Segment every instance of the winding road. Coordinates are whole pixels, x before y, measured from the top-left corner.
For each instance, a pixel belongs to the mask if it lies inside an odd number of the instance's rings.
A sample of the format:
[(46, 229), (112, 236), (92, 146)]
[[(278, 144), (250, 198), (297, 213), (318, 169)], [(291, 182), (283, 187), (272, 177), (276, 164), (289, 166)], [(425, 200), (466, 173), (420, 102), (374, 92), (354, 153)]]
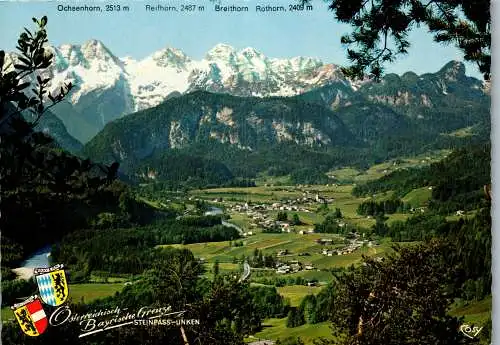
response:
[[(245, 260), (244, 265), (244, 270), (242, 275), (239, 280), (239, 282), (241, 282), (245, 280), (249, 277), (251, 272), (251, 268), (249, 264)], [(223, 211), (219, 208), (215, 207), (211, 207), (210, 211), (205, 212), (204, 214), (207, 215), (216, 215), (223, 214)], [(222, 220), (221, 223), (225, 226), (235, 228), (239, 233), (242, 237), (244, 233), (242, 229), (236, 225)]]
[(239, 233), (242, 237), (244, 233), (242, 229), (234, 224), (227, 222), (223, 220), (221, 221), (222, 225), (229, 227), (235, 228)]
[(251, 270), (251, 269), (248, 263), (245, 260), (244, 265), (244, 271), (239, 281), (240, 282), (244, 281), (245, 280), (250, 276)]
[[(205, 212), (204, 215), (219, 215), (223, 214), (223, 212), (220, 208), (216, 207), (211, 207), (210, 210)], [(222, 220), (221, 223), (225, 226), (234, 228), (239, 232), (240, 236), (243, 236), (244, 232), (243, 229), (242, 229), (236, 225)]]

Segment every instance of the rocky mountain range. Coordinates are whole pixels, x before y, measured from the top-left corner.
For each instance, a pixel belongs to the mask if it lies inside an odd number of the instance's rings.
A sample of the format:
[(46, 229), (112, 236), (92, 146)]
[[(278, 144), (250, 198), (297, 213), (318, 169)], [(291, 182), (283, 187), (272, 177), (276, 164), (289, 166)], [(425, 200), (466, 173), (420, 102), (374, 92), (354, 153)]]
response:
[[(85, 143), (109, 122), (124, 115), (158, 105), (167, 99), (171, 95), (188, 93), (195, 90), (202, 90), (242, 96), (266, 97), (271, 96), (292, 96), (334, 83), (354, 91), (361, 83), (354, 83), (346, 79), (336, 65), (324, 63), (320, 60), (308, 57), (298, 57), (287, 59), (270, 58), (253, 48), (247, 48), (239, 51), (229, 45), (219, 44), (214, 47), (200, 60), (194, 60), (178, 49), (172, 48), (162, 49), (139, 61), (127, 57), (119, 59), (99, 40), (90, 40), (81, 45), (63, 45), (59, 47), (51, 47), (54, 54), (54, 63), (45, 76), (51, 77), (54, 88), (64, 82), (72, 82), (75, 87), (65, 105), (59, 107), (54, 112), (61, 118), (71, 135)], [(16, 59), (16, 54), (9, 54), (6, 60), (7, 64)]]
[[(451, 61), (436, 72), (418, 75), (410, 71), (402, 75), (387, 74), (379, 84), (368, 80), (354, 82), (344, 77), (338, 66), (307, 57), (284, 59), (269, 58), (251, 47), (239, 51), (227, 45), (220, 44), (211, 49), (202, 60), (196, 61), (176, 48), (165, 48), (140, 61), (116, 57), (101, 41), (91, 40), (81, 45), (66, 45), (51, 48), (54, 53), (54, 64), (46, 73), (55, 86), (70, 80), (75, 86), (68, 99), (51, 109), (55, 116), (43, 124), (43, 129), (51, 134), (64, 146), (69, 143), (73, 152), (80, 146), (68, 134), (84, 143), (96, 136), (83, 150), (92, 158), (105, 161), (117, 160), (132, 168), (141, 160), (167, 150), (197, 150), (199, 154), (208, 155), (208, 148), (216, 144), (227, 154), (227, 146), (232, 146), (238, 157), (280, 147), (294, 145), (303, 150), (327, 150), (342, 147), (342, 157), (348, 149), (358, 156), (360, 147), (368, 155), (383, 157), (416, 151), (418, 146), (443, 147), (443, 138), (449, 141), (459, 130), (474, 138), (489, 137), (489, 88), (482, 81), (466, 76), (463, 62)], [(6, 63), (17, 58), (11, 53)], [(370, 148), (379, 152), (378, 156), (369, 152)], [(225, 159), (221, 156), (213, 155), (215, 160)]]
[[(366, 166), (387, 159), (424, 152), (435, 149), (452, 148), (476, 142), (489, 141), (489, 103), (487, 95), (471, 91), (466, 95), (450, 89), (448, 94), (430, 94), (429, 99), (422, 101), (422, 97), (414, 97), (419, 87), (398, 78), (400, 89), (396, 90), (396, 95), (403, 93), (404, 102), (370, 98), (373, 93), (361, 90), (346, 95), (342, 104), (336, 100), (342, 92), (331, 85), (293, 97), (244, 97), (204, 91), (195, 91), (173, 97), (157, 106), (128, 115), (107, 124), (102, 131), (86, 144), (82, 152), (85, 156), (108, 164), (114, 161), (120, 162), (123, 171), (134, 176), (171, 176), (171, 168), (166, 167), (164, 162), (179, 157), (191, 161), (195, 157), (212, 160), (211, 167), (225, 165), (233, 176), (249, 178), (259, 172), (272, 170), (283, 174), (309, 167), (322, 171), (346, 165)], [(378, 87), (392, 87), (394, 76), (389, 76)], [(192, 174), (220, 175), (213, 171), (209, 174), (202, 169)], [(422, 80), (433, 86), (434, 76)]]

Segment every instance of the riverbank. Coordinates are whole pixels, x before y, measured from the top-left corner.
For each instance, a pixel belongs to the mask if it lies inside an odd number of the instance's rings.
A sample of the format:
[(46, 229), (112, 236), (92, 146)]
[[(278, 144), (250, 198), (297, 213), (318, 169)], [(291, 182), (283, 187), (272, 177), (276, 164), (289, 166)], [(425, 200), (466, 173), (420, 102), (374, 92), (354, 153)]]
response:
[[(211, 206), (209, 211), (206, 211), (204, 214), (205, 216), (210, 215), (222, 215), (223, 213), (222, 209), (215, 207)], [(222, 225), (236, 229), (243, 238), (244, 234), (243, 229), (236, 225), (232, 223), (222, 220)]]
[(33, 276), (33, 268), (25, 267), (21, 267), (17, 268), (11, 270), (15, 273), (16, 273), (19, 279), (28, 280), (32, 278)]
[(49, 259), (51, 248), (51, 246), (46, 246), (41, 248), (35, 252), (22, 263), (21, 267), (16, 268), (11, 270), (17, 274), (18, 278), (26, 280), (33, 278), (33, 269), (36, 268), (49, 267)]

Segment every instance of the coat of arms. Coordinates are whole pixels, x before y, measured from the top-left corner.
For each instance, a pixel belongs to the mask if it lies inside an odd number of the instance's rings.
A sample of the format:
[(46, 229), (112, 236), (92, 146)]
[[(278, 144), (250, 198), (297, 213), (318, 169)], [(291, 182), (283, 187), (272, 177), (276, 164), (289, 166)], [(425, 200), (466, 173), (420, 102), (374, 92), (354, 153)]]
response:
[(37, 295), (34, 295), (29, 298), (23, 302), (16, 304), (10, 308), (13, 310), (17, 320), (23, 332), (29, 336), (37, 336), (43, 333), (46, 329), (48, 325), (48, 320), (46, 315), (44, 311), (40, 300)]
[(68, 296), (68, 286), (62, 263), (49, 268), (35, 268), (34, 272), (42, 301), (47, 304), (53, 306), (58, 306), (65, 302)]

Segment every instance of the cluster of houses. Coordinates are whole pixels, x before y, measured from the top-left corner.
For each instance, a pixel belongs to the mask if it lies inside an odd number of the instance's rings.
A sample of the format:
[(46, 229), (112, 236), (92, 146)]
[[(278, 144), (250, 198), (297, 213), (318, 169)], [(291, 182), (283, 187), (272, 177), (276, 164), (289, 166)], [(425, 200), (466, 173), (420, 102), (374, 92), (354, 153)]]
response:
[[(255, 227), (259, 227), (264, 229), (279, 228), (283, 232), (294, 232), (289, 221), (277, 221), (267, 212), (272, 211), (278, 211), (301, 212), (309, 213), (313, 212), (304, 206), (305, 204), (312, 205), (317, 203), (332, 202), (334, 199), (325, 199), (317, 194), (313, 195), (312, 193), (305, 191), (302, 198), (282, 200), (281, 202), (277, 202), (270, 204), (251, 204), (247, 203), (241, 204), (236, 204), (231, 207), (231, 211), (244, 214), (252, 220), (250, 226)], [(313, 233), (312, 228), (308, 231), (301, 231), (300, 234)], [(215, 199), (214, 202), (220, 202), (223, 200)]]
[[(363, 241), (361, 241), (353, 240), (349, 245), (343, 248), (339, 249), (328, 249), (326, 248), (322, 249), (321, 254), (326, 256), (343, 255), (350, 254), (363, 245)], [(328, 246), (333, 244), (333, 240), (331, 239), (318, 239), (316, 242), (323, 245)]]
[(322, 254), (327, 256), (342, 255), (350, 254), (353, 252), (357, 249), (361, 247), (361, 245), (357, 244), (353, 245), (350, 245), (341, 249), (333, 249), (327, 250), (329, 249), (323, 249), (321, 253)]
[(294, 260), (296, 261), (291, 261), (287, 263), (278, 263), (276, 266), (276, 273), (280, 274), (295, 273), (304, 270), (313, 270), (315, 269), (313, 265), (311, 264), (304, 265), (298, 261)]
[[(292, 232), (292, 228), (289, 222), (285, 221), (277, 221), (270, 215), (265, 213), (268, 211), (276, 210), (276, 206), (262, 204), (250, 205), (247, 203), (243, 204), (239, 204), (232, 206), (231, 211), (246, 214), (252, 221), (250, 224), (251, 227), (259, 227), (265, 229), (276, 228), (276, 227), (280, 228), (282, 232)], [(296, 211), (311, 212), (304, 208), (295, 208), (291, 211)]]
[(301, 235), (311, 234), (314, 233), (314, 229), (312, 228), (311, 228), (307, 230), (300, 230), (298, 233)]
[[(322, 249), (321, 254), (326, 256), (343, 255), (350, 254), (364, 245), (370, 247), (378, 245), (378, 243), (372, 241), (366, 240), (360, 240), (359, 234), (355, 233), (350, 233), (348, 236), (349, 240), (349, 244), (343, 248), (335, 249), (330, 249), (326, 248)], [(326, 246), (330, 246), (333, 245), (333, 239), (325, 238), (316, 240), (316, 243)]]
[[(316, 268), (311, 264), (307, 264), (303, 265), (302, 263), (297, 260), (291, 260), (293, 261), (285, 262), (278, 262), (276, 265), (276, 273), (281, 274), (295, 273), (304, 270), (313, 270)], [(287, 249), (283, 250), (281, 250), (277, 253), (277, 257), (283, 257), (288, 255), (289, 253)]]
[[(292, 211), (297, 210), (301, 210), (297, 205), (313, 205), (319, 203), (323, 203), (327, 202), (329, 203), (334, 201), (334, 199), (327, 199), (321, 196), (317, 193), (313, 195), (312, 193), (306, 191), (302, 193), (302, 197), (291, 199), (282, 200), (281, 202), (271, 204), (274, 210), (287, 210)], [(305, 212), (311, 212), (309, 211), (304, 209)]]

